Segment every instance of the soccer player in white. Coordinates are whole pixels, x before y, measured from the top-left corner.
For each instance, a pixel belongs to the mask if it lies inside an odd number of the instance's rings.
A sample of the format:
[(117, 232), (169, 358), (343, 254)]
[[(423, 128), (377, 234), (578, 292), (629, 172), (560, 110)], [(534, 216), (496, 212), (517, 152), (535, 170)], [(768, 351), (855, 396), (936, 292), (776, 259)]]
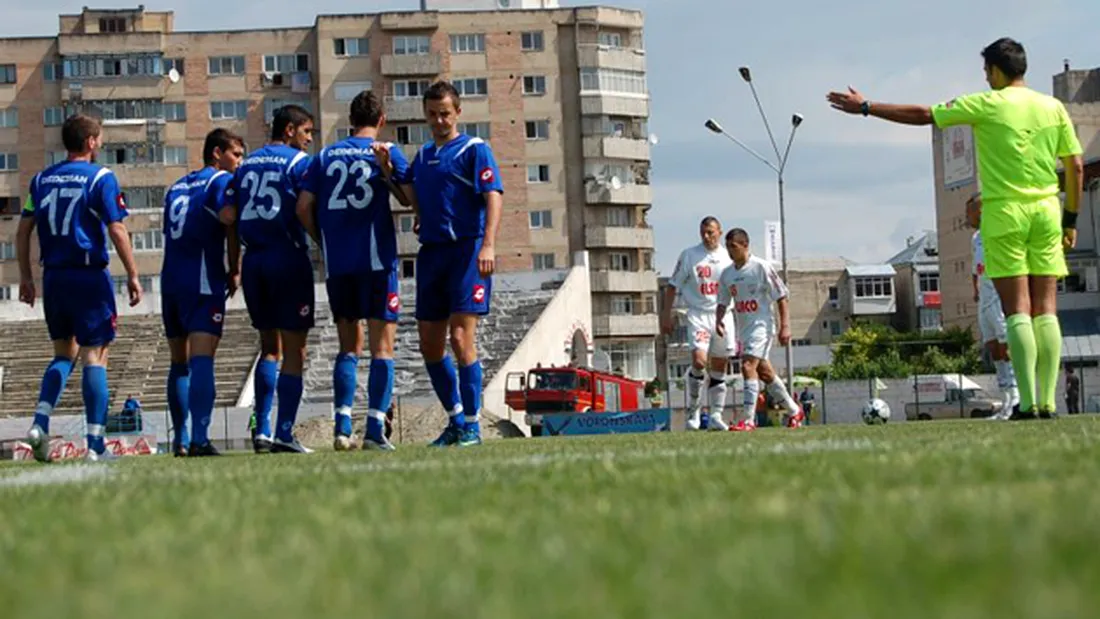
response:
[(980, 192), (971, 197), (967, 204), (967, 217), (969, 225), (975, 229), (972, 239), (974, 299), (979, 308), (979, 330), (984, 344), (990, 352), (997, 373), (998, 385), (1002, 391), (1004, 402), (1001, 410), (990, 418), (996, 420), (1006, 420), (1010, 418), (1014, 407), (1018, 405), (1020, 400), (1016, 377), (1008, 356), (1006, 320), (1000, 299), (992, 281), (985, 273), (984, 255), (981, 236), (979, 230), (982, 206)]
[(670, 281), (672, 288), (667, 290), (662, 319), (662, 330), (667, 335), (672, 333), (671, 307), (677, 292), (687, 305), (688, 343), (693, 349), (692, 366), (686, 380), (690, 400), (687, 426), (689, 430), (699, 430), (702, 404), (702, 386), (706, 378), (704, 371), (709, 366), (708, 398), (710, 419), (708, 428), (715, 430), (729, 430), (722, 417), (727, 393), (726, 381), (729, 357), (735, 353), (735, 343), (732, 337), (732, 315), (727, 317), (725, 336), (716, 335), (715, 312), (718, 301), (719, 277), (732, 262), (727, 253), (721, 246), (721, 225), (715, 217), (707, 216), (700, 224), (701, 243), (686, 249), (681, 253)]
[(744, 382), (744, 410), (742, 419), (732, 429), (736, 431), (750, 431), (755, 429), (754, 413), (762, 381), (773, 398), (784, 404), (788, 411), (784, 423), (789, 427), (801, 427), (804, 417), (801, 408), (792, 398), (784, 384), (776, 375), (768, 357), (775, 331), (771, 307), (775, 302), (779, 320), (778, 340), (786, 346), (791, 338), (787, 300), (788, 290), (770, 263), (750, 254), (748, 232), (736, 227), (726, 235), (726, 247), (733, 264), (722, 273), (719, 284), (716, 320), (718, 334), (724, 337), (727, 308), (737, 314), (738, 346), (741, 352), (741, 365)]

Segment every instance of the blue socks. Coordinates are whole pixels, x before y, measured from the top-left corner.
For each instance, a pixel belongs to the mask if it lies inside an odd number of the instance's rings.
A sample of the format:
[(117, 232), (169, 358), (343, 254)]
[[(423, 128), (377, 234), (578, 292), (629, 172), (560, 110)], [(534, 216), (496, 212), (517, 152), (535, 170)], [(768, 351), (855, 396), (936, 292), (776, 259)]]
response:
[(186, 364), (172, 364), (169, 371), (167, 382), (167, 391), (168, 405), (174, 433), (173, 448), (182, 447), (186, 449), (190, 443), (187, 426), (187, 418), (189, 409), (190, 367)]
[(44, 432), (48, 434), (49, 428), (50, 415), (58, 403), (73, 367), (73, 361), (65, 357), (55, 357), (48, 365), (43, 375), (38, 404), (34, 416), (34, 424), (42, 428)]
[[(286, 443), (293, 441), (293, 430), (303, 391), (303, 377), (280, 373), (277, 384), (278, 400), (276, 439)], [(266, 419), (270, 417), (269, 413), (262, 416)], [(270, 400), (268, 405), (270, 409)]]
[(462, 418), (462, 404), (459, 404), (459, 390), (455, 375), (455, 366), (450, 356), (444, 356), (441, 361), (434, 363), (425, 363), (434, 390), (441, 403), (450, 416), (450, 422), (460, 428), (465, 424)]
[(333, 380), (335, 419), (334, 434), (351, 437), (352, 432), (352, 424), (351, 415), (357, 384), (357, 373), (358, 357), (352, 354), (342, 353), (337, 356), (333, 372)]
[[(277, 361), (265, 359), (261, 359), (256, 366), (254, 376), (254, 387), (255, 399), (254, 410), (256, 417), (256, 434), (268, 437), (272, 436), (270, 415), (272, 403), (276, 388), (277, 370)], [(280, 411), (282, 406), (280, 396)]]
[(88, 449), (100, 454), (104, 453), (104, 427), (106, 423), (109, 403), (109, 399), (106, 368), (102, 366), (91, 366), (85, 365), (83, 369), (82, 384), (83, 399), (85, 406), (87, 432), (86, 436)]
[(383, 359), (371, 358), (368, 381), (368, 411), (366, 431), (367, 437), (381, 443), (384, 439), (385, 417), (391, 403), (393, 390), (394, 372), (394, 361), (390, 359)]
[(480, 432), (479, 415), (481, 403), (483, 374), (481, 364), (478, 360), (468, 366), (460, 366), (458, 372), (462, 404), (465, 413), (464, 424), (466, 429), (475, 432)]
[(192, 427), (192, 444), (201, 446), (209, 443), (208, 431), (214, 406), (215, 394), (214, 361), (212, 356), (193, 356), (189, 362), (190, 372), (189, 399)]

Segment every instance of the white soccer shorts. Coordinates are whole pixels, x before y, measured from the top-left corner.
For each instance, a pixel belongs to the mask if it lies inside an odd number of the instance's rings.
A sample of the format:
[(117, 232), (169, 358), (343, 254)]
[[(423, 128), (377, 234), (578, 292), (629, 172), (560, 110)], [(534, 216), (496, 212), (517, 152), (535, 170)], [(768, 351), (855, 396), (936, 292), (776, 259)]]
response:
[(1002, 343), (1007, 342), (1007, 337), (1006, 320), (1000, 303), (990, 303), (979, 308), (978, 322), (983, 344), (984, 343), (995, 340)]
[(750, 356), (759, 359), (768, 360), (770, 351), (772, 344), (772, 335), (766, 327), (761, 326), (757, 326), (752, 328), (741, 331), (738, 335), (738, 341), (741, 357)]
[(733, 331), (733, 321), (732, 316), (728, 311), (723, 320), (726, 332), (725, 337), (719, 337), (715, 332), (715, 312), (700, 312), (688, 311), (687, 316), (689, 345), (695, 350), (707, 352), (709, 358), (726, 358), (734, 355), (736, 350), (736, 344)]

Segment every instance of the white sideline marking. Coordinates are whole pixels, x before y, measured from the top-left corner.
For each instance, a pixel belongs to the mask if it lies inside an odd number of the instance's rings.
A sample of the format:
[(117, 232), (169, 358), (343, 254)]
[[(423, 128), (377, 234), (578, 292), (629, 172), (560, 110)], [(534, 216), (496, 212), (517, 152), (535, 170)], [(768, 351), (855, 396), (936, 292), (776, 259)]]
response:
[(0, 487), (26, 487), (70, 484), (105, 478), (112, 474), (112, 469), (101, 465), (97, 466), (82, 464), (77, 465), (44, 467), (0, 478)]
[(867, 439), (842, 440), (828, 439), (817, 441), (804, 441), (793, 443), (781, 443), (764, 446), (753, 444), (746, 444), (717, 448), (682, 448), (621, 452), (612, 451), (541, 454), (503, 458), (472, 459), (459, 461), (441, 460), (382, 461), (337, 465), (335, 469), (345, 472), (401, 472), (464, 468), (538, 468), (570, 463), (598, 461), (606, 462), (617, 461), (627, 462), (660, 459), (695, 459), (728, 456), (777, 455), (840, 451), (863, 451), (888, 448), (884, 442), (873, 442)]

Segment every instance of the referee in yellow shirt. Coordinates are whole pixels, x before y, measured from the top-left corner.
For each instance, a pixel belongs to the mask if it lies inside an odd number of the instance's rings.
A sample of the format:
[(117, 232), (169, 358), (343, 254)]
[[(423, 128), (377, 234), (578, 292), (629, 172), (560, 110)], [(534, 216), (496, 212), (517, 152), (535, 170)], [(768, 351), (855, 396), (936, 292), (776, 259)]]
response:
[[(992, 90), (968, 95), (932, 107), (871, 102), (850, 86), (847, 92), (831, 92), (826, 97), (833, 108), (852, 114), (862, 114), (908, 125), (972, 125), (975, 136), (983, 209), (980, 231), (984, 247), (987, 273), (993, 281), (1006, 313), (1008, 342), (1020, 391), (1020, 412), (1012, 418), (1054, 417), (1062, 335), (1056, 312), (1056, 281), (1067, 274), (1064, 252), (1074, 247), (1076, 240), (1076, 222), (1083, 189), (1082, 148), (1062, 102), (1026, 87), (1024, 77), (1028, 65), (1023, 45), (1009, 38), (1001, 38), (983, 49), (985, 77)], [(1056, 163), (1060, 158), (1065, 168), (1065, 208), (1060, 204)], [(1039, 395), (1036, 403), (1036, 376), (1039, 380)]]

